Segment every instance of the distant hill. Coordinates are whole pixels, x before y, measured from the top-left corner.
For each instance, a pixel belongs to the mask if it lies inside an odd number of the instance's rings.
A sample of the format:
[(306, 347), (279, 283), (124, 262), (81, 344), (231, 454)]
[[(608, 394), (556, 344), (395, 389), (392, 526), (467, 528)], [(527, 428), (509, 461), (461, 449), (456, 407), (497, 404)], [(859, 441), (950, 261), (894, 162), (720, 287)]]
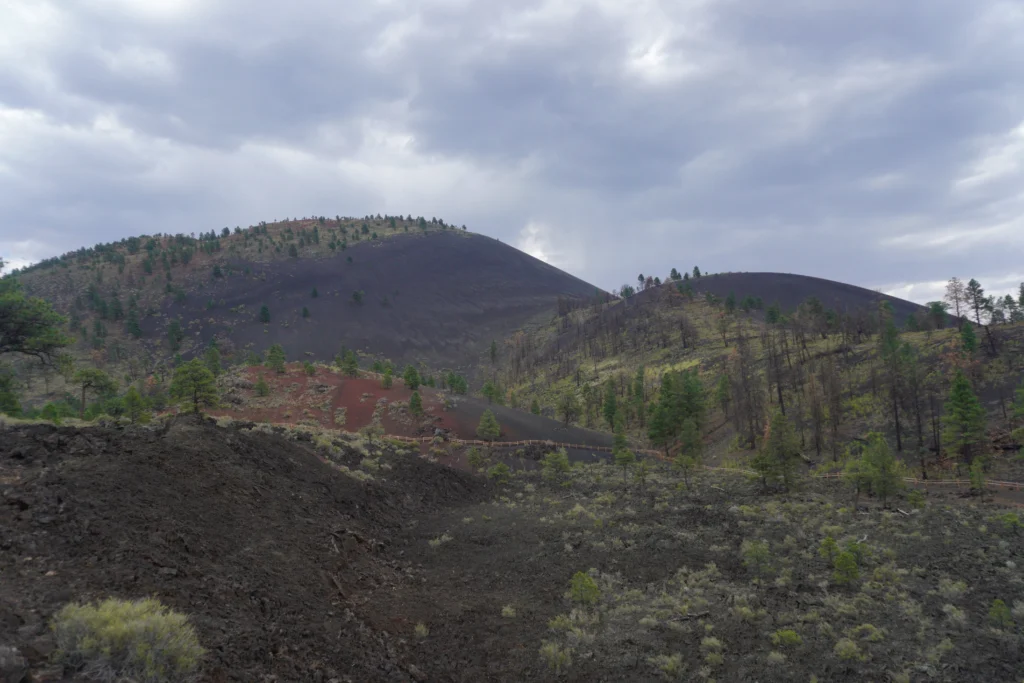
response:
[(875, 307), (879, 301), (886, 300), (892, 304), (896, 320), (901, 323), (913, 313), (922, 311), (923, 307), (918, 304), (853, 285), (821, 278), (795, 274), (764, 272), (738, 272), (708, 275), (690, 280), (696, 292), (709, 292), (724, 300), (732, 291), (740, 299), (746, 296), (760, 297), (766, 307), (777, 302), (784, 311), (791, 311), (811, 296), (816, 297), (826, 309), (832, 309), (839, 313)]
[[(492, 340), (499, 340), (526, 326), (549, 322), (564, 302), (605, 295), (589, 284), (497, 240), (465, 231), (436, 220), (373, 216), (364, 218), (304, 219), (194, 235), (161, 235), (137, 237), (64, 255), (23, 271), (19, 276), (30, 294), (43, 296), (71, 316), (80, 351), (98, 352), (116, 362), (128, 357), (138, 358), (145, 369), (178, 353), (188, 358), (216, 338), (223, 354), (261, 353), (275, 342), (284, 345), (289, 359), (331, 359), (343, 347), (404, 363), (422, 362), (433, 368), (468, 368), (477, 364)], [(173, 320), (183, 330), (179, 345), (168, 341)], [(267, 306), (270, 322), (260, 321), (261, 307)], [(129, 333), (134, 319), (138, 321), (135, 335)]]

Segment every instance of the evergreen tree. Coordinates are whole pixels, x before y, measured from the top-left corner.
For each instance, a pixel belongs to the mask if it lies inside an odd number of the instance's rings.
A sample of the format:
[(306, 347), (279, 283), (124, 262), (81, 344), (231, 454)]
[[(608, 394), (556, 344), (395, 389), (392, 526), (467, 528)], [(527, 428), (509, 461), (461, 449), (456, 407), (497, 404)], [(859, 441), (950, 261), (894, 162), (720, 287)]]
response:
[(934, 301), (927, 304), (928, 313), (927, 314), (932, 326), (936, 329), (944, 329), (949, 307), (947, 303), (943, 301)]
[(261, 397), (265, 397), (269, 395), (270, 391), (269, 385), (266, 381), (264, 376), (261, 374), (258, 379), (255, 386), (255, 390), (257, 395)]
[[(344, 375), (353, 378), (358, 377), (359, 368), (358, 363), (358, 358), (353, 350), (347, 350), (343, 356), (342, 369)], [(411, 387), (414, 389), (417, 387)]]
[(605, 382), (603, 408), (603, 414), (606, 422), (610, 428), (614, 428), (614, 423), (615, 417), (618, 411), (617, 400), (614, 381), (611, 377)]
[(214, 376), (202, 361), (197, 358), (178, 366), (175, 370), (170, 389), (171, 396), (183, 403), (191, 404), (192, 412), (199, 414), (201, 407), (211, 407), (216, 406), (218, 398)]
[(872, 493), (880, 498), (883, 506), (887, 506), (887, 499), (904, 488), (903, 478), (907, 472), (904, 464), (894, 456), (892, 451), (882, 435), (878, 433), (872, 433), (867, 436), (868, 444), (863, 455), (865, 462), (865, 470), (869, 478)]
[(701, 272), (699, 268), (700, 267), (694, 266), (693, 271), (693, 277), (696, 278), (700, 278), (701, 276)]
[(305, 306), (303, 306), (301, 313), (302, 318), (309, 318), (310, 314), (309, 309)]
[(679, 281), (682, 277), (679, 273), (677, 269), (673, 267), (670, 272), (670, 279), (673, 281)]
[(494, 441), (500, 437), (500, 426), (492, 411), (486, 409), (481, 417), (477, 430), (477, 436), (481, 439), (487, 441)]
[(264, 304), (261, 307), (259, 313), (259, 322), (266, 324), (270, 322), (271, 318), (268, 306)]
[(490, 359), (492, 364), (496, 364), (498, 351), (496, 342), (493, 339), (490, 345), (489, 353)]
[(311, 298), (318, 298), (318, 291), (316, 287), (314, 287), (311, 292)]
[(684, 421), (680, 436), (680, 450), (673, 462), (675, 466), (683, 476), (686, 487), (690, 487), (691, 474), (700, 464), (703, 452), (703, 442), (698, 428), (695, 421), (691, 418)]
[[(970, 464), (985, 440), (986, 417), (984, 408), (973, 391), (969, 381), (962, 371), (958, 370), (952, 382), (949, 396), (945, 404), (945, 415), (943, 419), (943, 439), (948, 447), (957, 452), (965, 463)], [(964, 327), (970, 327), (969, 323)]]
[(129, 308), (126, 324), (126, 331), (135, 338), (140, 338), (142, 335), (142, 331), (138, 317), (138, 314), (135, 308)]
[[(67, 319), (57, 313), (48, 302), (40, 298), (25, 296), (17, 279), (11, 276), (0, 278), (0, 354), (15, 353), (33, 356), (42, 360), (47, 360), (73, 341), (60, 331)], [(4, 262), (0, 258), (0, 270), (4, 269)]]
[(17, 417), (21, 415), (22, 410), (15, 384), (15, 375), (8, 367), (0, 367), (0, 414), (5, 414), (13, 417)]
[(727, 296), (725, 300), (725, 309), (727, 313), (734, 313), (737, 305), (736, 295), (734, 291), (730, 291)]
[(533, 398), (531, 402), (530, 412), (535, 415), (541, 415), (541, 408), (539, 402), (537, 398)]
[(175, 318), (170, 321), (167, 335), (171, 351), (175, 353), (179, 350), (185, 335), (179, 319)]
[(136, 387), (131, 386), (124, 397), (124, 406), (125, 414), (129, 419), (132, 424), (139, 423), (147, 423), (150, 419), (150, 415), (148, 411), (148, 402), (140, 393)]
[(579, 402), (575, 390), (570, 387), (561, 393), (558, 403), (558, 412), (561, 416), (565, 426), (568, 427), (569, 423), (577, 417), (579, 410)]
[(86, 405), (87, 393), (92, 393), (97, 396), (113, 393), (117, 390), (117, 383), (106, 373), (96, 368), (82, 368), (75, 372), (72, 383), (81, 387), (80, 419), (84, 419)]
[(403, 376), (404, 384), (410, 389), (414, 391), (417, 390), (420, 384), (420, 377), (415, 367), (410, 364), (406, 366)]
[(797, 464), (801, 454), (798, 438), (790, 422), (780, 409), (772, 416), (765, 441), (760, 451), (751, 461), (752, 468), (761, 475), (763, 483), (781, 483), (787, 491), (795, 480)]
[(222, 371), (221, 360), (221, 356), (216, 346), (209, 346), (204, 355), (205, 364), (210, 371), (216, 378)]
[(978, 347), (978, 341), (975, 332), (974, 326), (968, 322), (961, 322), (960, 336), (964, 352), (969, 355), (973, 355), (976, 351)]
[(391, 367), (387, 367), (384, 371), (381, 383), (382, 388), (387, 389), (392, 388), (393, 382), (393, 372)]
[(266, 354), (266, 366), (278, 373), (285, 373), (285, 368), (286, 356), (282, 345), (278, 344), (273, 344), (268, 350)]
[(625, 483), (629, 467), (633, 465), (636, 461), (636, 455), (628, 447), (625, 434), (624, 421), (624, 417), (620, 410), (612, 420), (615, 426), (613, 446), (613, 460), (616, 465), (623, 468), (623, 478)]
[(981, 316), (983, 311), (987, 310), (988, 304), (988, 300), (982, 287), (978, 281), (972, 278), (968, 283), (965, 289), (966, 301), (969, 308), (973, 311), (976, 324), (982, 326), (982, 321)]
[(420, 416), (423, 414), (423, 406), (421, 397), (418, 391), (413, 391), (411, 396), (409, 405), (410, 407), (410, 411), (413, 415)]

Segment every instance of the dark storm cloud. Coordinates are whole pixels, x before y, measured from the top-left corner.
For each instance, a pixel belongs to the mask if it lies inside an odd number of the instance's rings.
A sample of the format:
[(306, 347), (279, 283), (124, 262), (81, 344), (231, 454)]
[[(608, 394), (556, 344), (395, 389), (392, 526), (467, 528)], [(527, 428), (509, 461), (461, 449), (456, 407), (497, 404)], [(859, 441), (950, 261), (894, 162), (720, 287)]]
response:
[(146, 231), (195, 231), (292, 215), (395, 212), (442, 216), (522, 247), (605, 287), (672, 267), (805, 272), (929, 299), (935, 286), (901, 287), (908, 283), (933, 283), (954, 274), (1009, 282), (1023, 271), (1018, 255), (1024, 246), (1024, 105), (1024, 13), (1016, 3), (831, 1), (615, 2), (596, 0), (368, 2), (340, 11), (336, 3), (312, 2), (298, 11), (276, 2), (93, 0), (70, 6), (22, 1), (0, 10), (0, 190), (0, 251), (16, 260), (36, 259), (85, 244)]

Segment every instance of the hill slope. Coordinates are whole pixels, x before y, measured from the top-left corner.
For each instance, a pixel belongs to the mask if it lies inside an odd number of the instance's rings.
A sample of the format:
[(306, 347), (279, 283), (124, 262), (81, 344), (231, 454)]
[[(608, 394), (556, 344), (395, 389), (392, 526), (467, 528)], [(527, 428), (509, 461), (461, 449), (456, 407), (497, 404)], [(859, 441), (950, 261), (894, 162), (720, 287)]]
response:
[[(304, 219), (201, 234), (144, 236), (70, 253), (34, 266), (19, 274), (28, 294), (44, 297), (69, 316), (80, 352), (99, 351), (114, 363), (134, 358), (145, 372), (177, 353), (188, 357), (216, 338), (224, 354), (262, 352), (275, 342), (283, 345), (290, 358), (308, 357), (329, 360), (344, 346), (404, 363), (421, 362), (437, 367), (459, 368), (475, 361), (492, 342), (536, 321), (547, 323), (558, 310), (560, 299), (590, 298), (597, 288), (496, 240), (457, 229), (443, 221), (373, 216), (364, 218)], [(177, 340), (168, 339), (173, 322), (183, 330)], [(260, 320), (265, 305), (270, 321)]]
[[(215, 336), (260, 351), (275, 343), (281, 343), (290, 357), (332, 358), (342, 345), (403, 362), (421, 361), (435, 367), (457, 367), (475, 360), (494, 339), (499, 339), (539, 317), (545, 322), (556, 313), (559, 297), (590, 297), (597, 288), (491, 238), (470, 234), (434, 233), (423, 235), (402, 235), (350, 249), (345, 255), (316, 259), (292, 259), (257, 265), (231, 260), (237, 275), (217, 279), (179, 302), (171, 302), (164, 310), (169, 317), (178, 317), (202, 346)], [(256, 317), (263, 304), (270, 310), (271, 322), (263, 325)], [(153, 320), (148, 323), (156, 337), (163, 321)], [(215, 310), (205, 308), (210, 298), (217, 302)], [(361, 302), (355, 302), (353, 292), (360, 292)], [(252, 275), (241, 274), (248, 264)]]
[(709, 292), (724, 300), (732, 291), (740, 299), (746, 296), (760, 297), (767, 306), (777, 302), (783, 311), (792, 311), (811, 296), (816, 297), (826, 309), (832, 309), (838, 312), (849, 312), (862, 309), (873, 309), (881, 299), (887, 301), (893, 306), (895, 319), (902, 323), (911, 313), (920, 313), (924, 308), (915, 303), (853, 285), (821, 278), (796, 274), (765, 272), (738, 272), (709, 275), (691, 280), (696, 291), (702, 293)]

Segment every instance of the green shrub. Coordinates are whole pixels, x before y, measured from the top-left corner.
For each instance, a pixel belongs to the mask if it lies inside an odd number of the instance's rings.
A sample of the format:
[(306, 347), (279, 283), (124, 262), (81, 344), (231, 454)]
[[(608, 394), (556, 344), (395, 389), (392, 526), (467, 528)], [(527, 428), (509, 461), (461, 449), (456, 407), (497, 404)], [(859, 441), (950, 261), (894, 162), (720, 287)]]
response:
[(863, 660), (864, 658), (855, 642), (847, 638), (838, 641), (834, 647), (833, 652), (838, 658), (845, 661), (858, 660)]
[(795, 647), (802, 644), (802, 639), (800, 635), (794, 631), (789, 629), (785, 629), (783, 630), (777, 630), (771, 637), (771, 641), (774, 646)]
[(1011, 627), (1013, 623), (1011, 612), (1009, 608), (1002, 599), (995, 599), (992, 604), (989, 610), (989, 618), (997, 627)]
[(487, 474), (488, 478), (493, 480), (499, 484), (507, 484), (511, 475), (511, 471), (507, 464), (503, 463), (499, 463), (488, 469)]
[(769, 545), (767, 541), (755, 541), (745, 540), (741, 545), (741, 554), (743, 558), (743, 564), (757, 574), (761, 574), (768, 571), (771, 558), (771, 554)]
[(539, 651), (541, 656), (547, 663), (549, 667), (556, 675), (560, 673), (571, 665), (571, 648), (561, 648), (556, 642), (544, 642)]
[(1009, 511), (997, 517), (997, 519), (1002, 523), (1005, 530), (1009, 532), (1018, 533), (1024, 526), (1019, 513), (1015, 511)]
[(144, 683), (171, 683), (190, 680), (198, 670), (201, 659), (205, 653), (185, 615), (171, 611), (154, 599), (131, 601), (109, 599), (97, 604), (68, 604), (56, 614), (51, 625), (56, 643), (55, 660), (92, 678), (103, 680), (130, 679)]
[(908, 492), (907, 498), (908, 504), (915, 509), (921, 509), (925, 507), (925, 499), (923, 494), (920, 490), (912, 489)]
[(570, 590), (571, 599), (576, 602), (587, 605), (592, 605), (596, 603), (600, 597), (600, 591), (594, 579), (584, 572), (578, 572), (572, 577)]

